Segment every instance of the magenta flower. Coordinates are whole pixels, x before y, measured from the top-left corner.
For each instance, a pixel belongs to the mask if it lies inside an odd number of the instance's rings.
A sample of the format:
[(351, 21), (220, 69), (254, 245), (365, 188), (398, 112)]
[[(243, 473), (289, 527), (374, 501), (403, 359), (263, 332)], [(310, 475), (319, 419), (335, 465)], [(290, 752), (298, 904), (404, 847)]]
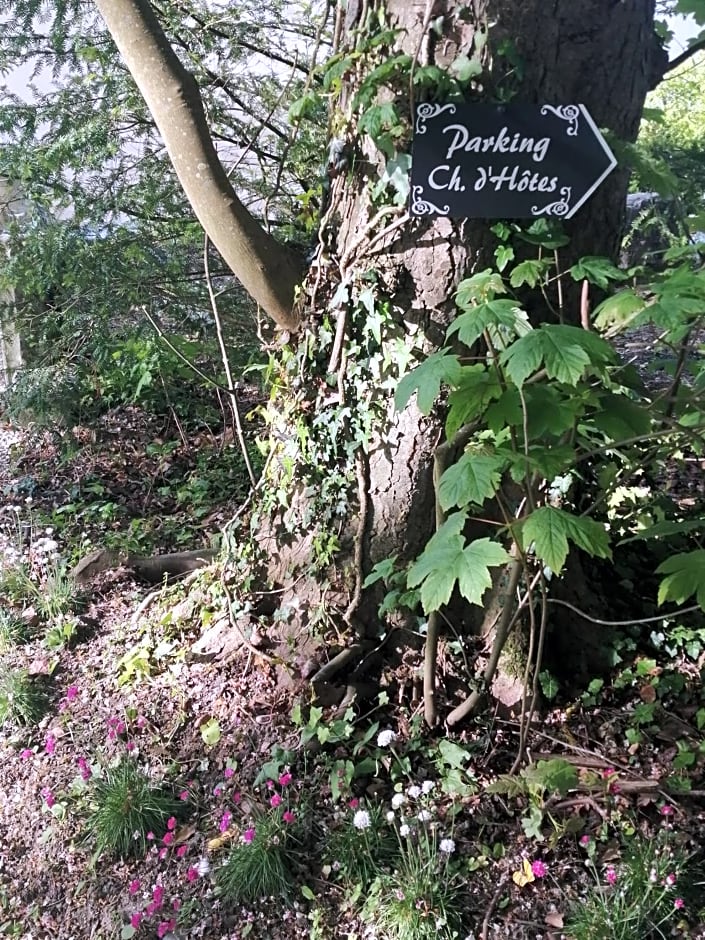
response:
[(155, 839), (155, 835), (152, 831), (148, 831), (150, 832), (147, 832), (146, 837), (147, 841), (152, 841)]
[(230, 823), (232, 819), (232, 813), (227, 810), (223, 813), (219, 825), (219, 830), (222, 834), (228, 830)]
[(176, 924), (176, 920), (172, 918), (167, 921), (162, 922), (158, 925), (157, 930), (157, 937), (162, 938), (168, 933), (175, 928)]
[(293, 778), (291, 772), (287, 772), (279, 775), (279, 784), (284, 787), (290, 784)]
[(164, 896), (164, 889), (162, 885), (155, 885), (153, 889), (153, 902), (159, 907), (163, 906)]
[(244, 832), (242, 837), (244, 842), (248, 844), (252, 843), (255, 837), (256, 831), (254, 827), (251, 827)]
[(191, 883), (198, 879), (198, 869), (192, 866), (187, 869), (186, 876), (187, 882)]
[(282, 801), (281, 795), (274, 793), (270, 799), (270, 805), (274, 808), (278, 807)]
[(609, 867), (606, 872), (605, 877), (608, 884), (613, 885), (617, 882), (617, 873), (613, 867)]
[(669, 805), (663, 805), (659, 811), (661, 815), (666, 817), (674, 814), (674, 808)]
[(664, 881), (664, 885), (668, 887), (672, 887), (676, 882), (676, 877), (674, 873), (669, 873), (666, 877)]
[(282, 815), (284, 822), (288, 823), (292, 823), (295, 819), (295, 813), (287, 809)]
[(540, 860), (534, 860), (531, 867), (533, 875), (537, 878), (541, 878), (545, 876), (548, 870), (546, 865)]
[(135, 879), (130, 882), (128, 891), (132, 895), (136, 894), (140, 890), (141, 884), (139, 879)]
[(56, 740), (52, 734), (49, 734), (46, 739), (45, 744), (45, 750), (48, 755), (51, 756), (54, 754), (56, 746)]
[(78, 693), (78, 687), (74, 685), (68, 687), (66, 694), (66, 699), (69, 701), (73, 701), (77, 697)]
[(167, 824), (167, 829), (171, 831), (175, 829), (177, 825), (177, 821), (175, 817), (173, 816), (168, 819)]
[(178, 847), (176, 851), (177, 858), (182, 858), (188, 851), (188, 845), (185, 844)]
[(224, 776), (228, 779), (233, 777), (235, 772), (233, 768), (231, 767), (226, 767), (224, 771)]
[(182, 801), (187, 801), (189, 798), (189, 794), (188, 790), (184, 790), (179, 793), (179, 799)]
[(51, 790), (45, 787), (41, 790), (41, 794), (45, 801), (48, 808), (50, 808), (55, 805), (56, 800)]
[(162, 841), (165, 846), (170, 846), (173, 842), (175, 837), (173, 832), (169, 831), (169, 832), (165, 833), (163, 837)]
[(34, 752), (28, 748), (24, 748), (20, 753), (20, 757), (23, 761), (28, 759), (32, 757)]
[(241, 802), (242, 797), (241, 796), (241, 792), (237, 791), (233, 794), (232, 798), (233, 802), (237, 805)]
[(131, 915), (130, 921), (130, 925), (135, 929), (139, 928), (143, 916), (142, 912), (136, 912)]
[(139, 715), (136, 720), (136, 725), (139, 730), (143, 729), (147, 724), (147, 720), (143, 715)]
[(168, 854), (168, 847), (164, 847), (159, 850), (158, 855), (159, 860), (162, 860), (166, 858)]
[(270, 779), (266, 781), (266, 785), (267, 789), (272, 790), (274, 789), (275, 785), (274, 781)]
[(172, 902), (172, 909), (176, 912), (180, 911), (181, 903), (179, 898), (174, 898)]
[(608, 779), (616, 773), (615, 769), (613, 768), (607, 768), (602, 771), (602, 775), (603, 779)]
[(82, 778), (85, 782), (90, 779), (92, 775), (92, 772), (89, 766), (85, 757), (79, 755), (77, 762), (80, 772)]
[(580, 838), (579, 842), (581, 846), (585, 847), (591, 844), (591, 837), (588, 835), (584, 835)]
[(684, 906), (684, 901), (683, 899), (679, 897), (674, 900), (674, 907), (679, 910), (683, 908)]
[(213, 791), (213, 795), (217, 797), (218, 797), (222, 794), (223, 790), (223, 786), (219, 784), (214, 787)]
[(356, 809), (359, 805), (359, 799), (355, 798), (351, 798), (348, 802), (348, 806), (352, 809)]

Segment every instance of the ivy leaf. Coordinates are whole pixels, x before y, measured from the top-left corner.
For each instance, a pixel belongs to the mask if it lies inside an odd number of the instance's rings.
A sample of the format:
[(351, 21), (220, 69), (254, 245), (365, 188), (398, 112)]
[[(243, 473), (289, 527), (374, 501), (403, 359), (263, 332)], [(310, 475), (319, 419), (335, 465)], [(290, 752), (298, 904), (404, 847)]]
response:
[(456, 385), (462, 376), (462, 368), (456, 355), (448, 355), (448, 349), (444, 348), (428, 357), (411, 372), (406, 375), (400, 380), (395, 393), (395, 405), (398, 411), (402, 411), (415, 391), (417, 395), (417, 403), (420, 411), (425, 415), (429, 414), (440, 392), (441, 383)]
[(466, 55), (461, 54), (452, 62), (449, 70), (459, 82), (465, 82), (482, 73), (482, 65), (479, 58), (471, 58)]
[(681, 604), (695, 593), (697, 603), (705, 610), (705, 550), (700, 549), (687, 553), (680, 553), (665, 560), (657, 569), (657, 573), (666, 575), (659, 587), (658, 598), (658, 603), (662, 604), (667, 601)]
[(492, 327), (504, 327), (516, 335), (527, 330), (528, 317), (514, 300), (491, 300), (471, 307), (465, 312), (455, 319), (448, 329), (447, 337), (457, 333), (460, 340), (467, 346), (472, 346), (481, 335), (488, 329)]
[(471, 603), (481, 605), (483, 594), (492, 584), (489, 568), (507, 564), (510, 560), (510, 556), (502, 546), (488, 538), (472, 541), (465, 549), (463, 553), (463, 564), (458, 577), (458, 584), (461, 594)]
[(582, 258), (571, 268), (569, 272), (575, 281), (587, 280), (603, 289), (607, 289), (610, 281), (623, 281), (627, 277), (626, 273), (618, 268), (606, 258), (594, 256), (587, 256)]
[(445, 471), (441, 479), (438, 494), (441, 506), (445, 510), (456, 506), (461, 507), (471, 504), (482, 505), (484, 501), (495, 495), (501, 479), (500, 472), (505, 462), (504, 458), (495, 454), (478, 453), (472, 450), (464, 453), (459, 460)]
[(568, 554), (570, 541), (593, 556), (605, 558), (610, 557), (610, 551), (607, 533), (602, 525), (595, 520), (585, 517), (578, 517), (558, 508), (547, 506), (536, 510), (527, 517), (521, 529), (522, 540), (525, 547), (533, 542), (537, 557), (555, 573), (559, 573), (562, 569)]
[(387, 583), (397, 571), (396, 564), (396, 555), (395, 555), (377, 562), (365, 579), (362, 585), (363, 589), (371, 586), (381, 580)]

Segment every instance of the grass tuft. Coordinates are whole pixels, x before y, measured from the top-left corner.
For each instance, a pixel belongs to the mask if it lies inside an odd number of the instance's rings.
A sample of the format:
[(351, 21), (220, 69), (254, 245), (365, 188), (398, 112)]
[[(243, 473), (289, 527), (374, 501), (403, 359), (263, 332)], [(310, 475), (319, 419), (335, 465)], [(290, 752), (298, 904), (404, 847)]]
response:
[(13, 722), (24, 725), (34, 725), (44, 716), (48, 706), (48, 699), (45, 691), (36, 679), (29, 676), (27, 670), (21, 669), (12, 669), (2, 666), (0, 670), (0, 726)]

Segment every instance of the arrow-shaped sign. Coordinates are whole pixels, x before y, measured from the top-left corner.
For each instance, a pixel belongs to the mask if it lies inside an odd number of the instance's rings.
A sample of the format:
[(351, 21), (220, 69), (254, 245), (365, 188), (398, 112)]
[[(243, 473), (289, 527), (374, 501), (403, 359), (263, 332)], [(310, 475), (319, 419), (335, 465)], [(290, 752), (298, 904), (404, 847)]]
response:
[(442, 215), (455, 217), (500, 218), (572, 217), (614, 168), (617, 162), (584, 105), (470, 105), (425, 103), (417, 106), (411, 179), (411, 214), (418, 216)]

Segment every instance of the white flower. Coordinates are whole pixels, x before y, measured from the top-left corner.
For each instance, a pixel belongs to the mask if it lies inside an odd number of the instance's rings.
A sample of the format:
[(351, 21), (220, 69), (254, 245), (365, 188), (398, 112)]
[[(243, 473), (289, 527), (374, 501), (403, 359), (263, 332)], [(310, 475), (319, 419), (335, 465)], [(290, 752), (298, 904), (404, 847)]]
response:
[(387, 747), (397, 739), (397, 735), (392, 729), (387, 729), (380, 732), (377, 739), (377, 745), (382, 748)]
[(402, 793), (395, 793), (391, 800), (391, 805), (394, 809), (398, 809), (403, 806), (406, 801), (406, 796)]
[(429, 780), (425, 780), (422, 785), (422, 793), (427, 796), (433, 789), (435, 785), (434, 781)]
[(445, 838), (440, 841), (439, 845), (439, 849), (442, 853), (450, 855), (455, 851), (456, 845), (454, 840), (450, 838)]
[(199, 876), (204, 877), (210, 870), (210, 865), (209, 860), (205, 857), (199, 858), (199, 860), (196, 866), (195, 866)]
[(355, 828), (362, 830), (369, 828), (371, 824), (371, 819), (369, 813), (364, 810), (358, 810), (354, 815), (353, 820), (353, 824)]
[(407, 788), (407, 792), (408, 796), (412, 799), (417, 799), (421, 794), (421, 788), (416, 785), (412, 785)]
[(422, 822), (429, 822), (432, 818), (432, 814), (427, 810), (421, 810), (418, 814), (417, 818)]
[(407, 837), (410, 833), (410, 827), (406, 824), (402, 824), (399, 829), (399, 834), (403, 837)]
[(393, 811), (389, 811), (386, 815), (386, 818), (388, 822), (392, 822), (395, 818), (395, 814)]

